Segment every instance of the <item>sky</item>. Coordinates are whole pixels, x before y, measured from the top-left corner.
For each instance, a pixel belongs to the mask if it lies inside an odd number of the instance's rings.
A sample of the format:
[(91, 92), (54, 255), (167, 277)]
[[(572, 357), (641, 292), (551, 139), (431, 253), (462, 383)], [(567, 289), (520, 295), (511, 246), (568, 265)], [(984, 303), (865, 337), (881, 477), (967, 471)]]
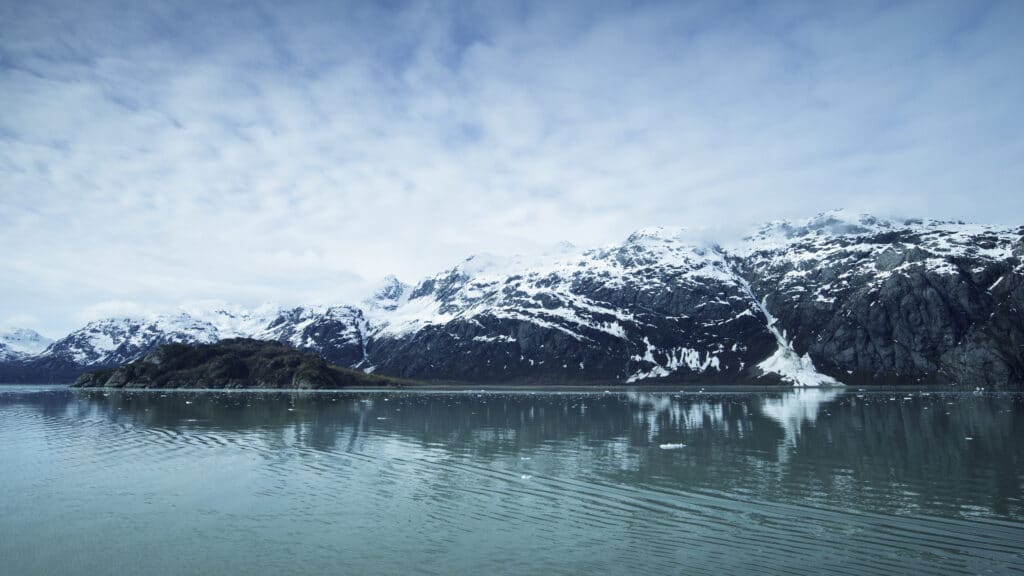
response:
[(767, 220), (808, 217), (828, 209), (1016, 225), (1024, 222), (1024, 2), (949, 1), (895, 2), (597, 2), (348, 2), (0, 0), (0, 325), (28, 326), (54, 338), (97, 317), (171, 311), (183, 303), (348, 303), (359, 299), (387, 273), (410, 282), (453, 265), (472, 253), (529, 253), (563, 241), (591, 247), (620, 241), (635, 229), (656, 225), (684, 226), (703, 238), (735, 237)]

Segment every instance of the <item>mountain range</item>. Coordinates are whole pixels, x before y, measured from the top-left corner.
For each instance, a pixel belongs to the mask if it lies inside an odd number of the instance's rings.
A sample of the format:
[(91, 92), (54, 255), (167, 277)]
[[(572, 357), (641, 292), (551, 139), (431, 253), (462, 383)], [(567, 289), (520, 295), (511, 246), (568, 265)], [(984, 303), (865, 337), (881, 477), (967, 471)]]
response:
[(954, 384), (971, 387), (1020, 387), (1024, 379), (1024, 228), (916, 219), (887, 219), (832, 211), (800, 222), (779, 221), (764, 225), (742, 240), (727, 243), (691, 242), (683, 229), (657, 228), (639, 230), (620, 243), (590, 250), (566, 245), (544, 256), (500, 258), (477, 255), (413, 285), (389, 276), (372, 297), (358, 304), (281, 308), (192, 310), (145, 318), (113, 318), (95, 321), (52, 342), (25, 328), (0, 333), (0, 382), (68, 382), (85, 371), (132, 362), (164, 342), (209, 343), (236, 337), (281, 341), (316, 353), (332, 364), (398, 377), (468, 383), (605, 384), (653, 383), (830, 385)]

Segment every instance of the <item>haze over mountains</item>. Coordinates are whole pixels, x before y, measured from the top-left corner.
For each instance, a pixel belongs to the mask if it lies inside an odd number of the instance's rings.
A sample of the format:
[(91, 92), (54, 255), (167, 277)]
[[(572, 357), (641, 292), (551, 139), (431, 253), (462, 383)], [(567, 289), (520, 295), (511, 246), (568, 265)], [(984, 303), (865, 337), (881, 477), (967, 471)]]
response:
[(413, 285), (389, 277), (374, 296), (361, 303), (319, 307), (196, 310), (146, 318), (114, 318), (93, 322), (51, 343), (30, 331), (12, 331), (0, 336), (0, 381), (70, 381), (86, 370), (123, 364), (166, 342), (211, 342), (238, 336), (286, 342), (317, 353), (330, 363), (393, 376), (479, 383), (785, 383), (794, 385), (955, 383), (968, 386), (1015, 387), (1024, 381), (1024, 228), (916, 220), (891, 220), (832, 212), (800, 222), (772, 222), (741, 241), (724, 245), (689, 241), (682, 230), (659, 228), (639, 230), (619, 244), (589, 250), (566, 246), (537, 258), (475, 256)]

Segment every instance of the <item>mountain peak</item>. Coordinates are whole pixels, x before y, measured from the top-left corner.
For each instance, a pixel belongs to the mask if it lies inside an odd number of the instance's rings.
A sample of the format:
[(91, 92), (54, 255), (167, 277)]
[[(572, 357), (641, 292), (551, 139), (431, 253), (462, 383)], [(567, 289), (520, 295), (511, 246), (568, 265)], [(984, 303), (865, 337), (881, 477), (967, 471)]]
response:
[(654, 226), (641, 228), (633, 232), (627, 239), (627, 243), (634, 243), (641, 242), (645, 240), (655, 240), (670, 241), (682, 239), (688, 231), (685, 227), (667, 226)]
[(407, 300), (411, 291), (411, 286), (399, 280), (395, 275), (389, 274), (383, 278), (371, 295), (364, 303), (371, 308), (386, 310), (393, 310)]
[(811, 235), (856, 235), (876, 232), (882, 229), (890, 229), (894, 227), (894, 222), (864, 213), (857, 214), (841, 209), (837, 209), (820, 213), (808, 219), (792, 221), (784, 220), (771, 222), (760, 229), (758, 233), (767, 232), (782, 235), (789, 238)]
[(15, 353), (22, 354), (33, 355), (43, 351), (48, 346), (52, 343), (51, 339), (44, 337), (34, 330), (24, 328), (10, 327), (12, 328), (0, 329), (0, 347)]

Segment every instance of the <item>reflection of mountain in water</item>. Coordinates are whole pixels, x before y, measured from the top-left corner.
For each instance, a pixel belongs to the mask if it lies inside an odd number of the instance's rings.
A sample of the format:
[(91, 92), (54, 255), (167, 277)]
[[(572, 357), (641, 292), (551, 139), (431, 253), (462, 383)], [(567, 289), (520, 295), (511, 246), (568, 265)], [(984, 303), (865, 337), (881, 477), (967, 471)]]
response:
[(692, 430), (704, 427), (706, 423), (714, 428), (723, 422), (723, 408), (721, 400), (710, 400), (700, 397), (675, 395), (659, 393), (645, 393), (631, 392), (626, 394), (626, 398), (633, 408), (634, 420), (646, 427), (648, 439), (652, 441), (659, 435), (663, 425), (669, 430)]
[(835, 389), (799, 389), (784, 393), (779, 396), (765, 396), (760, 408), (762, 413), (782, 425), (788, 445), (795, 447), (797, 438), (805, 422), (813, 425), (817, 419), (822, 405), (835, 399), (840, 396), (841, 392)]
[[(0, 410), (24, 410), (62, 426), (89, 423), (81, 430), (96, 447), (118, 444), (147, 449), (188, 446), (199, 451), (221, 446), (252, 451), (273, 466), (307, 466), (305, 461), (281, 461), (286, 453), (353, 456), (409, 462), (471, 461), (477, 467), (551, 478), (574, 477), (585, 469), (604, 482), (661, 484), (676, 489), (728, 490), (769, 499), (799, 498), (826, 505), (841, 504), (887, 512), (903, 510), (949, 515), (977, 509), (1000, 515), (1023, 515), (1021, 467), (1024, 460), (1024, 399), (1018, 396), (922, 395), (857, 394), (813, 389), (774, 394), (559, 394), (437, 393), (225, 393), (68, 391), (0, 393)], [(436, 476), (439, 489), (444, 487), (444, 469), (427, 467), (421, 473)], [(660, 444), (686, 444), (682, 450), (659, 450)]]

